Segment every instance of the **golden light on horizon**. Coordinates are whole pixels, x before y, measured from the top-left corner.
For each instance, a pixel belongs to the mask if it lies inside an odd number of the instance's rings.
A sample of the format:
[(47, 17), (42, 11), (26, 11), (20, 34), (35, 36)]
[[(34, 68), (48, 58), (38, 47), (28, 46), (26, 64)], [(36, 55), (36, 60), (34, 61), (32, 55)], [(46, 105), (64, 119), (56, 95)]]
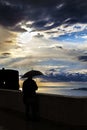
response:
[(36, 81), (36, 82), (39, 88), (40, 87), (47, 87), (45, 86), (49, 87), (48, 86), (52, 87), (53, 86), (68, 86), (70, 85), (66, 82), (47, 82), (49, 81), (45, 82)]

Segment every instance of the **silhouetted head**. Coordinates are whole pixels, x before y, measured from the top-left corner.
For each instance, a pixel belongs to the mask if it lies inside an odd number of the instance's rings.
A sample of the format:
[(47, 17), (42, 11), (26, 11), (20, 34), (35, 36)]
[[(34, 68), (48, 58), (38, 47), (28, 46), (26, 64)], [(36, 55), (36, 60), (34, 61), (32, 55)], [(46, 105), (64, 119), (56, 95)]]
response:
[(5, 70), (5, 68), (2, 68), (2, 70)]

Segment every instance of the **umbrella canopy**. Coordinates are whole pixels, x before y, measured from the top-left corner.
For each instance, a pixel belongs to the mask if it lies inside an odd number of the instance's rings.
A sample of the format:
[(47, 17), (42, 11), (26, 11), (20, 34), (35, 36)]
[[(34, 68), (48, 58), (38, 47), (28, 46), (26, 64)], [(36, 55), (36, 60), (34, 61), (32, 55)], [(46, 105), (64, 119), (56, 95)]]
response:
[(37, 70), (33, 70), (26, 72), (22, 77), (22, 78), (26, 78), (30, 77), (33, 78), (35, 76), (43, 75), (43, 73)]

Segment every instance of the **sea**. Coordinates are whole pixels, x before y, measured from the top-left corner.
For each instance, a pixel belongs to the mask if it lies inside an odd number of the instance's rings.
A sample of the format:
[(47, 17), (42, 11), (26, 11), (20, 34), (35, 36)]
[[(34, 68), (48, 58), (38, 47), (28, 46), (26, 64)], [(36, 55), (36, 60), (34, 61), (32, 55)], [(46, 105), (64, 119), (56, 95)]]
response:
[[(61, 83), (60, 85), (56, 86), (47, 86), (39, 87), (38, 91), (36, 92), (41, 93), (56, 94), (57, 95), (72, 96), (79, 97), (86, 97), (87, 95), (87, 82), (70, 82), (66, 83)], [(62, 84), (64, 85), (61, 85)]]
[(37, 94), (38, 93), (48, 94), (59, 95), (69, 96), (82, 97), (87, 97), (87, 82), (59, 82), (57, 83), (50, 83), (49, 85), (44, 83), (44, 85), (42, 86), (38, 86)]

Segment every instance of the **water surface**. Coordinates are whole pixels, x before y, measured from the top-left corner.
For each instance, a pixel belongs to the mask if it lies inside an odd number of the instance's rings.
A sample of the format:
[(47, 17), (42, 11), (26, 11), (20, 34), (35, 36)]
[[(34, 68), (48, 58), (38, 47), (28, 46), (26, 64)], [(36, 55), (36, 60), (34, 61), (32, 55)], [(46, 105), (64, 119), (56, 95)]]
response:
[(39, 88), (37, 92), (40, 93), (44, 93), (55, 94), (60, 95), (75, 96), (87, 96), (87, 82), (83, 83), (85, 82), (69, 82), (71, 83), (66, 83), (62, 85), (56, 86), (47, 86), (39, 87)]

